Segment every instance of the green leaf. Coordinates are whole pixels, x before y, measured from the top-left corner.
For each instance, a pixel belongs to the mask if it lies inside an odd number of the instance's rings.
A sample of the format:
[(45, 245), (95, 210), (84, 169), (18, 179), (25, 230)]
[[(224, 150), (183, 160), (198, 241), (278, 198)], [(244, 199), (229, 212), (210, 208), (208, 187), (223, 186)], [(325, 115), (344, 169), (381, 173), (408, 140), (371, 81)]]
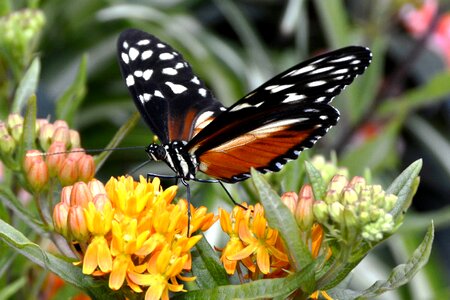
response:
[(448, 141), (448, 137), (443, 136), (427, 122), (421, 118), (413, 115), (409, 117), (406, 121), (406, 125), (408, 130), (411, 135), (415, 136), (417, 141), (430, 153), (437, 162), (447, 176), (447, 182), (450, 178), (450, 160), (449, 156), (450, 150), (450, 144)]
[(22, 109), (25, 105), (31, 96), (36, 93), (36, 91), (39, 79), (40, 69), (40, 60), (37, 56), (32, 62), (30, 66), (27, 70), (19, 84), (19, 85), (15, 94), (14, 100), (12, 106), (11, 113), (21, 113)]
[(305, 167), (307, 175), (313, 189), (315, 199), (323, 199), (324, 196), (326, 192), (326, 183), (324, 182), (319, 170), (316, 169), (310, 162), (306, 161), (305, 162)]
[(316, 266), (316, 262), (314, 262), (309, 265), (305, 266), (302, 271), (291, 275), (285, 278), (267, 279), (257, 280), (246, 284), (236, 285), (220, 286), (212, 289), (191, 291), (174, 297), (174, 299), (225, 299), (254, 299), (271, 298), (284, 295), (289, 294), (298, 289), (298, 287), (302, 285), (314, 276), (314, 271)]
[(337, 0), (333, 1), (315, 1), (313, 2), (316, 6), (317, 11), (329, 45), (334, 48), (342, 47), (348, 45), (349, 41), (349, 36), (350, 28), (348, 19), (348, 15), (344, 6), (343, 1)]
[(416, 179), (421, 169), (422, 165), (422, 161), (421, 159), (414, 162), (399, 175), (392, 183), (386, 191), (387, 194), (393, 194), (398, 196), (397, 202), (391, 212), (395, 219), (403, 215), (406, 211), (410, 204), (412, 196), (412, 192), (414, 192), (417, 187), (417, 183)]
[(36, 118), (37, 108), (36, 97), (35, 95), (31, 95), (28, 101), (24, 118), (23, 132), (20, 143), (18, 151), (18, 160), (21, 164), (24, 161), (27, 150), (33, 149), (35, 144), (36, 134)]
[(196, 244), (195, 249), (192, 253), (192, 269), (193, 273), (196, 277), (196, 282), (201, 289), (210, 289), (218, 286), (230, 284), (227, 273), (225, 271), (220, 262), (216, 252), (212, 248), (203, 235), (201, 240)]
[(252, 168), (251, 173), (253, 182), (258, 192), (260, 200), (265, 210), (265, 215), (271, 227), (278, 230), (286, 245), (292, 264), (296, 270), (301, 270), (304, 266), (309, 265), (312, 261), (311, 253), (301, 239), (301, 233), (297, 225), (293, 215), (287, 207), (287, 206), (282, 203), (280, 198), (265, 180), (261, 174)]
[(87, 55), (83, 55), (80, 64), (75, 80), (73, 82), (60, 98), (57, 100), (56, 107), (56, 118), (66, 120), (70, 126), (72, 125), (75, 113), (78, 108), (82, 102), (85, 96), (87, 88), (86, 86), (87, 76)]
[(409, 90), (400, 96), (395, 98), (387, 99), (377, 112), (377, 116), (383, 117), (400, 114), (408, 114), (410, 111), (415, 110), (427, 105), (445, 100), (445, 96), (450, 94), (450, 85), (448, 84), (450, 81), (450, 71), (446, 71), (435, 76), (424, 85), (422, 85), (414, 89)]
[(14, 295), (24, 287), (27, 282), (26, 276), (22, 277), (16, 280), (11, 283), (9, 283), (4, 287), (0, 290), (0, 299), (5, 300), (9, 298)]
[(27, 239), (23, 234), (2, 220), (0, 220), (0, 239), (18, 252), (36, 264), (53, 272), (67, 282), (87, 292), (96, 299), (111, 299), (112, 291), (90, 276), (84, 275), (79, 267), (74, 266), (72, 263), (65, 260), (45, 251), (36, 244)]
[(376, 281), (372, 286), (361, 293), (361, 297), (368, 298), (373, 298), (387, 291), (395, 289), (409, 282), (417, 273), (420, 270), (427, 264), (432, 249), (432, 245), (434, 237), (434, 225), (431, 223), (422, 242), (414, 252), (411, 258), (404, 264), (399, 265), (394, 268), (386, 281)]
[(34, 230), (36, 232), (42, 234), (45, 232), (43, 228), (44, 224), (32, 214), (30, 210), (23, 206), (22, 202), (20, 202), (14, 194), (9, 188), (4, 185), (0, 185), (0, 199), (2, 203), (10, 209), (14, 211), (15, 215), (18, 217)]
[[(140, 114), (136, 111), (127, 121), (126, 123), (121, 126), (114, 136), (110, 142), (106, 147), (106, 149), (112, 149), (117, 147), (124, 138), (135, 126), (138, 122), (140, 118)], [(103, 164), (110, 155), (112, 151), (103, 151), (103, 152), (94, 158), (94, 160), (96, 168), (96, 172), (100, 169)]]

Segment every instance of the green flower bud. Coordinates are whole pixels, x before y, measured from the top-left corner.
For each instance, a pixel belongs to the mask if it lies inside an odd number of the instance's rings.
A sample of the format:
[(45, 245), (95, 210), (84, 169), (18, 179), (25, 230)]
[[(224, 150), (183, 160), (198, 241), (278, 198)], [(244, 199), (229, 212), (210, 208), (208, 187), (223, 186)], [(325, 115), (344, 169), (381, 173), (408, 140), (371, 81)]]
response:
[(323, 201), (315, 201), (313, 207), (313, 212), (314, 216), (318, 222), (318, 223), (322, 224), (326, 224), (327, 223), (329, 218), (328, 207), (327, 203), (326, 203)]
[(7, 125), (10, 130), (17, 125), (23, 125), (23, 118), (21, 115), (17, 114), (9, 114), (7, 120)]
[(0, 136), (9, 135), (9, 133), (6, 123), (2, 121), (0, 121)]
[(330, 205), (329, 206), (329, 211), (331, 219), (335, 222), (340, 224), (341, 223), (342, 223), (344, 219), (344, 214), (343, 216), (344, 211), (344, 207), (342, 204), (338, 202), (335, 202)]
[(21, 141), (23, 133), (23, 126), (22, 124), (18, 124), (11, 128), (11, 134), (14, 140), (18, 143)]
[(10, 135), (6, 134), (7, 135), (3, 135), (0, 139), (0, 149), (1, 153), (5, 155), (9, 155), (14, 152), (16, 146), (16, 142), (14, 140)]

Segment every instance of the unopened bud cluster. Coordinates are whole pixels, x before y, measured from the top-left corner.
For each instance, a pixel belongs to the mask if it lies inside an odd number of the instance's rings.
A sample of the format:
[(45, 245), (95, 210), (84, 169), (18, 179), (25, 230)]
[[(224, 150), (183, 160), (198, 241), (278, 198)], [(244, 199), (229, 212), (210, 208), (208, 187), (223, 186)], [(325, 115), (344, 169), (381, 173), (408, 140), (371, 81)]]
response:
[(86, 241), (93, 235), (88, 229), (88, 224), (84, 214), (84, 210), (88, 210), (90, 205), (94, 205), (95, 209), (102, 212), (102, 218), (98, 220), (102, 224), (107, 225), (105, 234), (110, 230), (110, 226), (113, 214), (112, 205), (110, 201), (106, 196), (106, 191), (103, 184), (99, 181), (94, 179), (87, 183), (79, 182), (72, 186), (67, 186), (62, 189), (61, 196), (61, 200), (55, 207), (53, 213), (53, 220), (55, 231), (61, 234), (68, 240), (75, 240), (81, 243)]
[(45, 23), (45, 16), (40, 10), (24, 9), (25, 10), (16, 11), (7, 15), (0, 17), (0, 43), (4, 52), (7, 54), (8, 58), (12, 58), (20, 67), (24, 67), (27, 63), (37, 45), (37, 41)]
[(311, 164), (320, 172), (322, 178), (323, 178), (324, 182), (329, 182), (334, 175), (342, 175), (348, 177), (349, 173), (347, 169), (345, 168), (339, 167), (334, 163), (330, 161), (327, 161), (324, 156), (320, 155), (316, 155), (310, 160)]
[(385, 235), (391, 233), (394, 229), (395, 225), (393, 217), (390, 213), (397, 199), (397, 196), (385, 193), (381, 186), (377, 185), (367, 185), (363, 177), (355, 177), (349, 181), (345, 176), (339, 175), (335, 175), (332, 179), (323, 200), (314, 202), (313, 210), (316, 221), (327, 228), (330, 235), (338, 240), (347, 242), (353, 244), (362, 238), (364, 240), (368, 242), (374, 242), (382, 240)]

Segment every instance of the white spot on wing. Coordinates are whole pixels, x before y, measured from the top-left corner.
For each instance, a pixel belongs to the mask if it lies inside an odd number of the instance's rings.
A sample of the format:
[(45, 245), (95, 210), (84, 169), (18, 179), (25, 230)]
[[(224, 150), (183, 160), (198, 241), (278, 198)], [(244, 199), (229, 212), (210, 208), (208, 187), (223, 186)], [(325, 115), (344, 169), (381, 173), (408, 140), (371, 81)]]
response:
[(191, 82), (192, 82), (198, 85), (200, 84), (200, 82), (198, 78), (199, 77), (194, 76), (191, 80)]
[(170, 75), (176, 75), (178, 73), (176, 69), (172, 68), (164, 68), (162, 71), (163, 74)]
[(146, 102), (150, 100), (151, 99), (151, 95), (147, 93), (145, 93), (144, 92), (143, 97)]
[(322, 115), (318, 117), (322, 120), (327, 120), (328, 118), (328, 116), (324, 115)]
[(321, 73), (326, 72), (335, 68), (334, 66), (327, 66), (329, 67), (325, 67), (317, 69), (311, 72), (310, 74), (317, 74)]
[(254, 107), (251, 104), (247, 103), (242, 103), (240, 104), (239, 104), (233, 107), (230, 111), (238, 111), (245, 108)]
[(145, 81), (146, 79), (146, 81), (150, 79), (153, 73), (153, 70), (148, 69), (143, 72), (143, 77)]
[(158, 48), (164, 48), (167, 46), (163, 45), (165, 44), (159, 43), (157, 45)]
[(350, 56), (345, 56), (337, 59), (331, 60), (329, 61), (335, 63), (348, 61), (353, 59), (356, 57), (353, 55), (348, 55)]
[(150, 40), (146, 39), (142, 40), (141, 40), (137, 42), (137, 45), (143, 46), (144, 45), (148, 45), (150, 42)]
[(143, 73), (141, 70), (137, 70), (133, 72), (134, 76), (138, 77), (142, 77)]
[(131, 75), (131, 74), (127, 76), (126, 79), (126, 85), (129, 87), (135, 84), (135, 81), (133, 75)]
[(155, 96), (159, 97), (164, 98), (163, 94), (158, 90), (155, 90), (154, 95)]
[(141, 56), (141, 60), (145, 60), (151, 57), (153, 53), (153, 51), (151, 50), (147, 50), (143, 52), (142, 52)]
[(123, 47), (126, 49), (128, 49), (129, 45), (125, 40), (123, 43)]
[(312, 71), (313, 70), (316, 68), (314, 65), (308, 65), (306, 66), (296, 70), (294, 70), (283, 76), (283, 77), (290, 76), (295, 76)]
[(126, 53), (122, 52), (121, 55), (122, 61), (126, 64), (130, 63), (129, 62), (129, 57)]
[(202, 88), (201, 87), (198, 91), (198, 92), (202, 97), (206, 97), (207, 93), (206, 89)]
[(289, 93), (285, 96), (289, 96), (287, 98), (282, 101), (282, 103), (296, 102), (298, 101), (306, 98), (306, 96), (302, 94), (290, 93)]
[(188, 89), (184, 86), (179, 84), (175, 84), (171, 82), (165, 82), (166, 85), (169, 86), (174, 94), (180, 94), (187, 90)]
[(139, 55), (139, 51), (136, 48), (132, 47), (129, 49), (129, 53), (128, 53), (131, 60), (134, 61), (137, 57)]
[(322, 80), (317, 80), (319, 81), (313, 81), (307, 84), (308, 87), (315, 87), (320, 86), (326, 84), (326, 81)]
[(165, 52), (167, 53), (162, 53), (159, 55), (159, 59), (162, 60), (169, 60), (174, 58), (174, 55), (170, 53), (169, 53)]
[(287, 85), (277, 85), (269, 86), (264, 89), (269, 90), (272, 92), (270, 93), (276, 93), (280, 91), (291, 87), (295, 85), (293, 84), (289, 84)]
[(195, 128), (199, 127), (197, 126), (202, 123), (212, 116), (215, 113), (212, 111), (205, 111), (207, 112), (203, 112), (197, 119), (194, 126)]
[(180, 69), (186, 66), (181, 62), (179, 62), (175, 65), (175, 69)]

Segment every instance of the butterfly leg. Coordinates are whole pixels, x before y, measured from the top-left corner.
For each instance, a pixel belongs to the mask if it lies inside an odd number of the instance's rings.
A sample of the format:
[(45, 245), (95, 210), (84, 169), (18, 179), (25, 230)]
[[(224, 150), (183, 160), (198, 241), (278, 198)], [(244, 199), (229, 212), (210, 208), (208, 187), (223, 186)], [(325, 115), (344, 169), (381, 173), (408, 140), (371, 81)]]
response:
[(187, 237), (191, 236), (190, 235), (190, 227), (191, 215), (190, 191), (190, 187), (189, 183), (184, 180), (184, 178), (180, 177), (182, 183), (186, 188), (186, 196), (188, 204), (188, 224)]
[(247, 210), (247, 207), (244, 206), (239, 203), (236, 202), (233, 198), (229, 191), (228, 191), (223, 183), (223, 182), (218, 180), (219, 183), (222, 187), (230, 199), (233, 203), (233, 204), (242, 208), (245, 210)]
[(148, 182), (150, 178), (154, 178), (156, 177), (166, 179), (171, 179), (176, 178), (174, 179), (179, 179), (180, 177), (176, 175), (165, 175), (153, 173), (147, 173), (147, 180)]

